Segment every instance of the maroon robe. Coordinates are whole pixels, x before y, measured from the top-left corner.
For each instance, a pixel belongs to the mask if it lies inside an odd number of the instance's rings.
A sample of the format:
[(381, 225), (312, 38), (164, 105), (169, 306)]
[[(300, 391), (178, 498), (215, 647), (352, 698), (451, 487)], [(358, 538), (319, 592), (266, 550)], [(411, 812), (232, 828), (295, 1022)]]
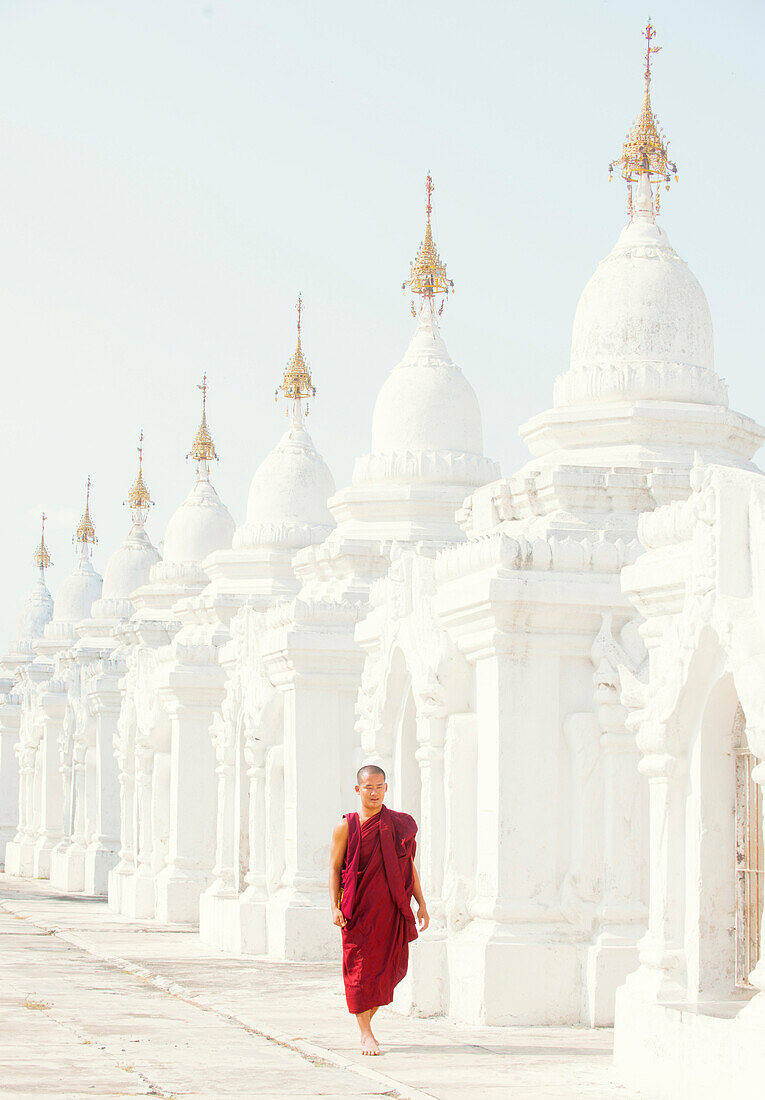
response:
[(417, 937), (416, 921), (411, 906), (413, 890), (413, 858), (415, 853), (417, 825), (410, 815), (390, 810), (384, 805), (380, 812), (361, 824), (358, 813), (345, 814), (348, 824), (348, 840), (342, 872), (342, 897), (340, 907), (347, 923), (343, 929), (343, 975), (349, 1012), (356, 1014), (391, 1003), (395, 987), (408, 971), (408, 943)]

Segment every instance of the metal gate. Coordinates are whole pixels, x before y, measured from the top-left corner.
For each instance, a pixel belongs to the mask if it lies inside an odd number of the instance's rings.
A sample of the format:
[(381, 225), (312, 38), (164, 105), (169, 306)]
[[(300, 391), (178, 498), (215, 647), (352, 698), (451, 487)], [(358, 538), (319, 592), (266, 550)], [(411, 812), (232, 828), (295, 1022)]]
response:
[(736, 921), (736, 985), (750, 989), (749, 976), (760, 956), (760, 936), (765, 894), (765, 861), (763, 847), (763, 825), (761, 792), (759, 786), (752, 779), (752, 771), (757, 762), (747, 746), (744, 714), (739, 704), (734, 721), (733, 737), (736, 789), (735, 811)]

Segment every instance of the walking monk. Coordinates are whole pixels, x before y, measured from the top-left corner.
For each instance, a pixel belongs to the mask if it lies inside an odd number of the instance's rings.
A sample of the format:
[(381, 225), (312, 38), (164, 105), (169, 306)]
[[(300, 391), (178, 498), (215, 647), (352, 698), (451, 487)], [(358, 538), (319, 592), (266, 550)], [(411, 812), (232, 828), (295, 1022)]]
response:
[[(391, 1002), (395, 987), (407, 972), (409, 942), (428, 927), (429, 918), (414, 861), (417, 825), (410, 815), (388, 809), (383, 803), (387, 787), (384, 770), (374, 765), (366, 765), (359, 770), (355, 789), (361, 800), (361, 813), (349, 812), (333, 830), (330, 861), (329, 888), (333, 922), (343, 930), (343, 975), (349, 1012), (355, 1015), (360, 1029), (362, 1052), (366, 1055), (380, 1055), (380, 1049), (371, 1029), (371, 1020), (378, 1008)], [(416, 924), (411, 905), (413, 896), (418, 907)]]

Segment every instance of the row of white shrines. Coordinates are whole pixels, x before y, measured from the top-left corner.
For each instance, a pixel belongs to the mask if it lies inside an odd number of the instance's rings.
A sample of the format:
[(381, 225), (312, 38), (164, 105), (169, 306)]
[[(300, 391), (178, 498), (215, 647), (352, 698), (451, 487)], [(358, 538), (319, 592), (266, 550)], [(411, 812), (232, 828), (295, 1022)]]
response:
[(712, 323), (703, 290), (656, 223), (651, 178), (641, 175), (627, 226), (584, 290), (575, 317), (570, 368), (555, 381), (554, 406), (520, 428), (533, 458), (509, 479), (483, 454), (481, 417), (474, 391), (448, 354), (436, 321), (436, 300), (449, 287), (428, 226), (409, 284), (422, 300), (415, 336), (376, 399), (370, 453), (357, 460), (351, 486), (338, 491), (305, 428), (302, 405), (312, 386), (299, 343), (285, 379), (290, 427), (254, 474), (244, 525), (237, 527), (209, 481), (214, 448), (205, 419), (195, 441), (197, 480), (167, 526), (162, 559), (144, 529), (149, 499), (141, 474), (132, 493), (133, 527), (100, 578), (91, 563), (92, 527), (87, 510), (77, 536), (78, 562), (52, 602), (42, 575), (22, 608), (16, 639), (2, 661), (0, 786), (5, 867), (10, 874), (46, 878), (62, 890), (103, 894), (126, 917), (198, 925), (202, 940), (231, 952), (302, 961), (337, 957), (337, 931), (330, 923), (325, 872), (331, 828), (354, 803), (354, 770), (363, 761), (379, 762), (389, 775), (389, 802), (419, 821), (419, 865), (433, 924), (414, 950), (398, 1008), (480, 1024), (611, 1024), (616, 1011), (616, 1057), (628, 1079), (657, 1095), (729, 1095), (761, 1095), (765, 1074), (765, 958), (760, 960), (763, 885), (762, 796), (765, 772), (765, 478), (752, 463), (765, 429), (728, 408), (726, 386), (714, 371)]

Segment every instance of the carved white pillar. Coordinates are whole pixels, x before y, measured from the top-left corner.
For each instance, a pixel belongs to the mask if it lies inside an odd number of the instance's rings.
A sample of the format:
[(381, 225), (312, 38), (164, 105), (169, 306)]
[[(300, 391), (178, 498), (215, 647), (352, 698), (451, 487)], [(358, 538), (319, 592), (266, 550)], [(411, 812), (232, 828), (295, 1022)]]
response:
[(284, 788), (285, 866), (281, 887), (269, 899), (268, 917), (269, 953), (292, 959), (336, 958), (337, 938), (328, 914), (327, 869), (332, 829), (346, 809), (355, 753), (355, 707), (363, 656), (353, 637), (356, 609), (345, 605), (315, 605), (298, 603), (299, 618), (268, 635), (264, 641), (263, 659), (270, 679), (284, 694)]
[(602, 778), (599, 766), (599, 729), (595, 715), (590, 712), (576, 712), (567, 716), (563, 724), (563, 731), (569, 752), (570, 785), (569, 850), (568, 866), (562, 889), (563, 906), (572, 921), (585, 926), (594, 919), (602, 872), (602, 833), (603, 819), (602, 794)]
[(420, 696), (416, 725), (418, 745), (415, 755), (420, 768), (421, 805), (419, 819), (417, 862), (424, 896), (431, 920), (427, 934), (412, 955), (408, 974), (396, 991), (394, 1002), (396, 1010), (431, 1015), (443, 1013), (448, 1009), (447, 975), (448, 967), (446, 952), (447, 935), (443, 894), (444, 877), (446, 814), (444, 769), (444, 753), (446, 718), (443, 704), (431, 697), (425, 700)]
[(33, 771), (35, 751), (33, 747), (27, 744), (17, 743), (15, 749), (18, 762), (18, 820), (15, 834), (13, 840), (13, 844), (20, 844), (28, 833), (30, 804), (29, 793), (29, 778)]
[(39, 834), (35, 845), (34, 866), (34, 876), (40, 878), (50, 878), (50, 854), (62, 836), (63, 795), (59, 751), (59, 741), (65, 708), (65, 693), (62, 685), (55, 683), (44, 690), (41, 697), (42, 717), (42, 735), (39, 760), (40, 771), (40, 801)]
[(34, 742), (27, 742), (22, 749), (22, 757), (20, 767), (20, 789), (23, 806), (23, 811), (20, 842), (33, 843), (36, 834), (35, 829), (35, 787), (38, 752), (38, 744)]
[(248, 806), (249, 863), (245, 881), (247, 885), (246, 896), (253, 900), (257, 897), (266, 897), (266, 842), (267, 830), (266, 813), (265, 768), (267, 749), (265, 742), (255, 736), (255, 729), (245, 726), (245, 760), (247, 764), (247, 776), (249, 788)]
[(72, 757), (72, 765), (73, 781), (72, 785), (73, 795), (71, 834), (72, 843), (79, 848), (84, 848), (87, 843), (87, 751), (85, 741), (85, 731), (81, 730), (75, 740)]
[(600, 739), (602, 755), (604, 814), (606, 825), (604, 840), (604, 896), (601, 911), (601, 919), (605, 925), (614, 926), (614, 935), (620, 935), (618, 929), (626, 926), (639, 927), (646, 917), (646, 907), (643, 901), (643, 867), (646, 859), (642, 843), (647, 832), (644, 798), (638, 770), (640, 755), (633, 735), (623, 729), (606, 729)]
[(138, 876), (151, 877), (153, 860), (152, 794), (153, 754), (148, 746), (140, 746), (137, 752), (135, 782), (136, 788), (134, 828), (135, 832), (137, 861), (136, 872)]
[(109, 872), (117, 865), (121, 831), (121, 804), (124, 797), (114, 745), (121, 700), (115, 676), (110, 676), (98, 683), (96, 689), (89, 694), (89, 705), (93, 713), (94, 731), (94, 743), (88, 752), (92, 762), (89, 771), (89, 840), (86, 858), (85, 887), (87, 892), (100, 895), (106, 894)]
[(208, 704), (201, 705), (183, 701), (176, 690), (165, 693), (164, 702), (171, 724), (170, 782), (168, 851), (166, 865), (157, 876), (157, 918), (164, 921), (196, 924), (199, 919), (199, 898), (210, 883), (215, 857), (216, 840), (215, 833), (216, 808), (215, 754), (210, 736), (213, 708)]
[(76, 776), (73, 766), (73, 761), (67, 757), (63, 743), (59, 747), (59, 772), (61, 777), (62, 799), (62, 815), (61, 828), (62, 838), (58, 847), (62, 850), (69, 845), (74, 827), (74, 822), (76, 803)]
[(133, 872), (135, 864), (134, 835), (134, 808), (135, 786), (133, 773), (127, 770), (127, 761), (121, 760), (119, 764), (120, 836), (119, 861), (115, 870), (123, 874)]
[(418, 861), (422, 885), (434, 928), (442, 927), (444, 922), (443, 885), (445, 844), (445, 821), (446, 817), (444, 775), (444, 751), (446, 727), (446, 717), (443, 707), (429, 707), (425, 704), (422, 711), (417, 713), (417, 732), (418, 748), (415, 756), (420, 766), (421, 788), (421, 819), (419, 823), (419, 844)]
[[(597, 935), (588, 953), (586, 980), (586, 1006), (588, 1023), (592, 1026), (609, 1026), (613, 1024), (616, 991), (638, 965), (637, 941), (645, 931), (647, 917), (648, 807), (648, 786), (638, 772), (640, 754), (634, 733), (626, 728), (627, 708), (621, 704), (619, 665), (633, 669), (635, 665), (611, 634), (612, 612), (604, 613), (602, 626), (593, 646), (595, 722), (599, 760), (599, 783), (594, 797), (598, 808), (597, 837), (600, 850), (597, 877), (599, 899)], [(585, 806), (583, 825), (593, 827)]]
[(217, 780), (216, 861), (212, 872), (214, 881), (208, 890), (211, 894), (221, 897), (233, 897), (237, 896), (235, 862), (237, 849), (235, 831), (238, 827), (236, 816), (236, 777), (234, 731), (228, 728), (225, 720), (217, 714), (213, 727), (213, 741), (216, 757), (215, 773)]
[(666, 754), (646, 754), (639, 766), (639, 771), (649, 779), (649, 897), (648, 930), (639, 945), (640, 970), (632, 979), (657, 1000), (677, 1000), (685, 997), (684, 934), (683, 926), (685, 877), (685, 827), (687, 759)]
[(0, 710), (0, 868), (4, 865), (5, 849), (6, 843), (13, 840), (19, 820), (19, 804), (20, 782), (18, 759), (15, 749), (19, 731), (21, 707), (16, 696), (8, 695)]

